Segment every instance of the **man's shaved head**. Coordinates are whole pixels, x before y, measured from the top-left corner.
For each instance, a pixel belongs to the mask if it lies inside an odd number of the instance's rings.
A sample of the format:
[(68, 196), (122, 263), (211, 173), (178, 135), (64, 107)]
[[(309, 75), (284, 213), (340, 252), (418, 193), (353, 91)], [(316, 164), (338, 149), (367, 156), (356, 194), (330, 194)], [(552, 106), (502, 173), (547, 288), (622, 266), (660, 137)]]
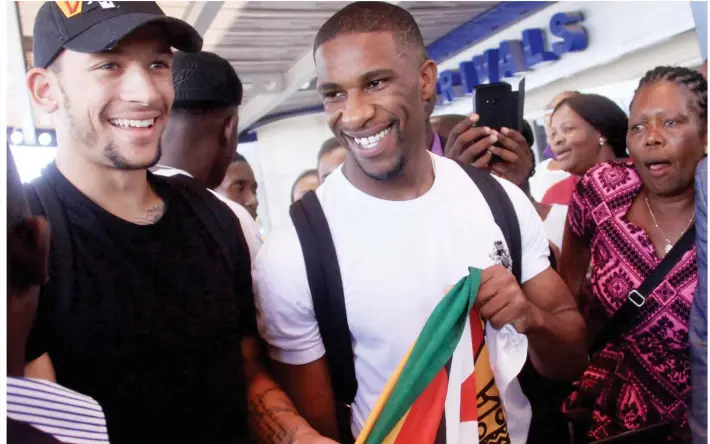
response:
[(399, 52), (404, 52), (408, 50), (412, 50), (419, 55), (419, 63), (423, 63), (428, 58), (421, 33), (413, 16), (406, 10), (390, 3), (373, 1), (364, 1), (350, 4), (331, 17), (320, 29), (315, 39), (314, 52), (323, 44), (341, 35), (361, 33), (389, 32), (393, 34)]

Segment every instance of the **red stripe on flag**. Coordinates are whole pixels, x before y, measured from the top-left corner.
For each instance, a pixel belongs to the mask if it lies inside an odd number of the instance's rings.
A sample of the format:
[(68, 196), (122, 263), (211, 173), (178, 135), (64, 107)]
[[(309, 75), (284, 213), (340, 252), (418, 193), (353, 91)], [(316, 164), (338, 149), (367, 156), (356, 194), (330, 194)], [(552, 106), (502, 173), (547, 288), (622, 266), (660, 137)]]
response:
[(461, 396), (460, 419), (461, 422), (477, 421), (478, 417), (477, 412), (477, 396), (475, 375), (471, 374), (464, 382), (461, 387)]
[(443, 418), (446, 397), (448, 386), (448, 376), (445, 369), (442, 369), (417, 399), (410, 409), (395, 441), (395, 444), (410, 444), (415, 442), (425, 444), (434, 443), (435, 441), (440, 422)]
[[(463, 383), (461, 389), (461, 399), (460, 422), (478, 421), (477, 402), (477, 391), (475, 373), (469, 376)], [(477, 359), (485, 342), (483, 327), (479, 313), (475, 307), (470, 313), (469, 317), (473, 350), (475, 359)]]

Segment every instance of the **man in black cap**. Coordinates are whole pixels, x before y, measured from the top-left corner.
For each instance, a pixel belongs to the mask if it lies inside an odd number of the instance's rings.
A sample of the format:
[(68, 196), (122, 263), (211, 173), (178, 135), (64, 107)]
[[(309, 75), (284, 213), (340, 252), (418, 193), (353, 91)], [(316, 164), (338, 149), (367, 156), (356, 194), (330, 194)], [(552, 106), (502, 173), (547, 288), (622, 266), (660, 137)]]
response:
[(191, 179), (158, 177), (146, 171), (160, 159), (160, 138), (174, 100), (171, 47), (187, 52), (198, 52), (203, 42), (197, 32), (185, 22), (166, 17), (155, 2), (47, 2), (39, 9), (34, 28), (34, 68), (27, 73), (27, 83), (34, 103), (54, 118), (58, 144), (57, 158), (26, 191), (33, 214), (46, 216), (52, 229), (49, 282), (42, 286), (36, 320), (28, 343), (27, 360), (36, 360), (27, 374), (52, 377), (52, 365), (59, 383), (96, 399), (104, 408), (111, 443), (239, 443), (248, 441), (247, 410), (253, 419), (253, 429), (266, 442), (314, 442), (315, 431), (295, 412), (290, 401), (262, 369), (256, 331), (249, 256), (242, 231), (230, 210)]
[[(174, 55), (172, 73), (175, 92), (175, 100), (164, 132), (161, 139), (162, 155), (154, 173), (161, 176), (188, 175), (211, 191), (221, 184), (237, 147), (238, 107), (241, 103), (243, 91), (241, 82), (230, 63), (214, 53), (203, 51), (193, 54), (180, 52)], [(258, 226), (245, 207), (213, 191), (214, 195), (224, 202), (238, 216), (253, 262), (261, 244)]]

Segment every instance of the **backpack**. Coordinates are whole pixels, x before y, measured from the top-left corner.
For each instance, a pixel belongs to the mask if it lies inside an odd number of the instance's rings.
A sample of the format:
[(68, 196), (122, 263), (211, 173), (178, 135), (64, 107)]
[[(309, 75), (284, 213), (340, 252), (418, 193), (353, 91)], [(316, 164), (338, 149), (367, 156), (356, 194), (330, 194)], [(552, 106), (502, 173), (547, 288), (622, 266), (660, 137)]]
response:
[[(24, 185), (27, 200), (33, 215), (42, 215), (47, 218), (51, 229), (51, 257), (50, 278), (46, 287), (60, 306), (70, 301), (74, 279), (73, 252), (67, 218), (57, 193), (49, 179), (43, 175)], [(171, 183), (174, 189), (186, 200), (217, 244), (229, 270), (234, 270), (233, 253), (240, 247), (247, 248), (242, 230), (235, 230), (234, 216), (227, 206), (191, 178), (183, 175), (160, 178)]]
[[(348, 406), (353, 402), (357, 388), (351, 337), (347, 319), (342, 280), (336, 251), (326, 217), (314, 191), (310, 191), (290, 206), (290, 215), (298, 235), (305, 262), (307, 277), (312, 297), (315, 315), (326, 352), (325, 356), (328, 366), (338, 410), (338, 418), (342, 442), (352, 442), (352, 435), (348, 436), (350, 428), (342, 406)], [(512, 259), (512, 272), (518, 282), (521, 282), (521, 265), (522, 251), (519, 221), (513, 205), (508, 195), (500, 183), (485, 170), (459, 163), (476, 185), (489, 206), (495, 222), (502, 231)], [(551, 250), (549, 255), (555, 260)]]

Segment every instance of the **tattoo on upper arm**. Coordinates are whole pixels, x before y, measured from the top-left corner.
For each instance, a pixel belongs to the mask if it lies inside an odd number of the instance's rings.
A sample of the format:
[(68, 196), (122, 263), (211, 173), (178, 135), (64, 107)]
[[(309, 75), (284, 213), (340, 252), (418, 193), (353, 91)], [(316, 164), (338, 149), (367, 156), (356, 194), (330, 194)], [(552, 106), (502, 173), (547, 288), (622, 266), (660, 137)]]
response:
[(145, 216), (134, 219), (133, 222), (140, 225), (150, 225), (158, 222), (163, 215), (165, 210), (165, 205), (162, 201), (151, 208), (148, 209)]
[[(291, 406), (290, 402), (284, 393), (278, 387), (271, 387), (253, 398), (249, 402), (249, 419), (253, 429), (257, 434), (262, 442), (273, 443), (290, 443), (295, 432), (295, 429), (289, 430), (280, 415), (286, 414), (298, 416), (298, 412)], [(266, 401), (267, 396), (271, 397), (270, 402), (268, 407)]]

